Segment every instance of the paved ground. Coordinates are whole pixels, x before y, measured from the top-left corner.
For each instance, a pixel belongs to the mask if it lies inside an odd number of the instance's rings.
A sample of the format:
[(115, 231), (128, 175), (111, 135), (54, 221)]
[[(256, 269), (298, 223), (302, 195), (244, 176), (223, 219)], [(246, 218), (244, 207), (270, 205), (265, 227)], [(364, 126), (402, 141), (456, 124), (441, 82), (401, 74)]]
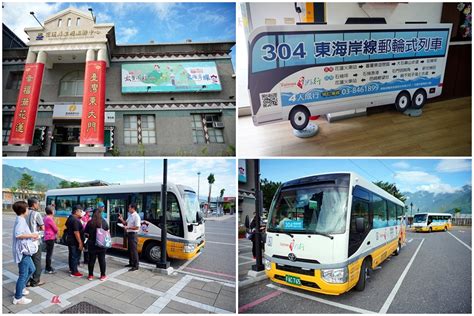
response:
[[(12, 299), (18, 272), (17, 265), (13, 263), (11, 251), (11, 236), (14, 217), (4, 215), (2, 223), (3, 227), (3, 276), (3, 313), (57, 313), (80, 302), (87, 302), (114, 314), (129, 313), (234, 313), (236, 304), (235, 281), (235, 217), (210, 218), (206, 222), (206, 246), (198, 257), (191, 261), (174, 261), (170, 264), (176, 269), (174, 275), (167, 276), (151, 271), (155, 266), (142, 261), (140, 271), (130, 272), (123, 265), (129, 263), (124, 252), (112, 251), (107, 256), (107, 274), (109, 278), (105, 283), (98, 280), (89, 281), (84, 278), (73, 278), (69, 276), (67, 261), (67, 247), (56, 244), (54, 255), (53, 265), (59, 273), (52, 275), (42, 275), (42, 281), (47, 282), (44, 286), (32, 288), (29, 297), (34, 301), (27, 305), (12, 305)], [(54, 295), (59, 295), (61, 304), (54, 304), (50, 301)], [(87, 273), (87, 266), (82, 265), (80, 269), (82, 273)], [(95, 274), (99, 275), (98, 262), (95, 268)]]
[(402, 248), (401, 254), (383, 263), (380, 269), (373, 271), (364, 292), (351, 291), (339, 296), (327, 296), (278, 285), (266, 279), (240, 288), (241, 283), (248, 283), (247, 273), (252, 264), (251, 245), (248, 240), (239, 240), (239, 313), (315, 313), (389, 313), (472, 313), (472, 307), (472, 260), (472, 236), (470, 227), (454, 227), (450, 232), (422, 233), (407, 232), (407, 245)]

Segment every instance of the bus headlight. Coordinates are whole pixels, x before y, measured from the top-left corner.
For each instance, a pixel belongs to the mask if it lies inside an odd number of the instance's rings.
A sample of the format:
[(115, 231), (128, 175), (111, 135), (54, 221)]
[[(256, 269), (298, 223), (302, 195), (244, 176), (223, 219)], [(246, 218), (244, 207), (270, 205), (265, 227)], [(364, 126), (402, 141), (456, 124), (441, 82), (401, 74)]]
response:
[(342, 284), (347, 282), (348, 278), (348, 269), (349, 268), (345, 267), (344, 268), (332, 269), (321, 269), (321, 273), (322, 279), (329, 283), (333, 283)]
[(196, 248), (195, 244), (187, 244), (189, 245), (184, 245), (183, 251), (185, 252), (183, 253), (190, 253), (194, 252), (195, 248)]
[(271, 270), (271, 261), (270, 261), (266, 259), (263, 260), (264, 264), (266, 270)]

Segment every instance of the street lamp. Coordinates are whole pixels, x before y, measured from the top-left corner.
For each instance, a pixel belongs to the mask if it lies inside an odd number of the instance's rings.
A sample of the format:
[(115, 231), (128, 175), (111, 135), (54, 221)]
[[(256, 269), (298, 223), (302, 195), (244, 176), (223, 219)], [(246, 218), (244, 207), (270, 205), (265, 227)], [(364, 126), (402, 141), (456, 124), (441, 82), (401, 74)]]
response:
[(262, 262), (262, 247), (261, 242), (262, 238), (261, 234), (260, 229), (261, 218), (260, 218), (262, 207), (262, 199), (263, 195), (261, 194), (260, 179), (260, 160), (255, 158), (254, 162), (254, 166), (255, 194), (255, 206), (256, 212), (255, 216), (256, 226), (255, 238), (256, 248), (256, 264), (252, 266), (252, 270), (257, 272), (264, 270), (264, 266)]
[(413, 209), (413, 204), (411, 201), (410, 205), (411, 211), (410, 213), (412, 218), (412, 223), (413, 221), (413, 211), (412, 213)]
[(200, 176), (201, 172), (199, 172), (201, 171), (197, 172), (198, 178), (198, 200), (199, 202), (200, 190)]
[(167, 243), (167, 225), (166, 221), (167, 205), (167, 159), (164, 159), (163, 164), (163, 182), (161, 188), (161, 207), (162, 211), (161, 224), (161, 252), (160, 261), (156, 263), (156, 267), (162, 269), (167, 269), (170, 267), (170, 263), (167, 259), (166, 253)]

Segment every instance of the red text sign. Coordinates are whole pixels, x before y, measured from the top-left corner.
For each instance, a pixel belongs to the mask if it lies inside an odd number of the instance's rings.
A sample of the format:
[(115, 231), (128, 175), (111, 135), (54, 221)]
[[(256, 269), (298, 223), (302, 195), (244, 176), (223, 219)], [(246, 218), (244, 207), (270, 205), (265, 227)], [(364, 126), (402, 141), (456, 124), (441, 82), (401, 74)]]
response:
[(88, 61), (86, 64), (84, 83), (84, 89), (81, 126), (80, 141), (81, 144), (104, 144), (104, 127), (105, 105), (105, 89), (106, 67), (106, 61)]
[(30, 63), (25, 65), (21, 86), (17, 102), (10, 136), (9, 140), (9, 144), (13, 145), (22, 144), (32, 144), (34, 133), (39, 99), (41, 88), (44, 69), (44, 64), (40, 63)]

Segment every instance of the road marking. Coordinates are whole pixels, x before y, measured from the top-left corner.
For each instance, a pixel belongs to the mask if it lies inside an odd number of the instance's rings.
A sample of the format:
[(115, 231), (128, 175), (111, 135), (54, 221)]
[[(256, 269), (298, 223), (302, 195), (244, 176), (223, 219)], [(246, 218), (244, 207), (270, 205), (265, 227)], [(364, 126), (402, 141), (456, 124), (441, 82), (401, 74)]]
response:
[(247, 261), (239, 263), (239, 267), (241, 265), (243, 265), (251, 263), (255, 263), (255, 260), (249, 260), (251, 261)]
[(339, 303), (324, 299), (307, 294), (296, 292), (289, 289), (283, 288), (278, 286), (274, 284), (268, 284), (267, 287), (278, 289), (283, 292), (293, 295), (308, 299), (328, 305), (351, 311), (358, 313), (364, 313), (373, 314), (377, 312), (375, 312), (367, 310), (352, 306)]
[(234, 279), (236, 278), (235, 275), (232, 275), (224, 273), (214, 272), (202, 269), (192, 268), (188, 267), (185, 269), (200, 272), (216, 275), (228, 277)]
[(222, 235), (231, 236), (235, 237), (235, 234), (233, 233), (226, 233), (228, 234), (224, 233), (219, 233), (209, 232), (204, 233), (207, 235), (207, 234), (218, 235)]
[(424, 241), (424, 239), (423, 238), (419, 245), (409, 262), (394, 287), (386, 300), (379, 312), (381, 314), (386, 314), (398, 291), (411, 266), (422, 245)]
[(243, 313), (250, 309), (251, 308), (264, 302), (270, 299), (280, 295), (282, 294), (282, 292), (277, 290), (277, 291), (272, 292), (250, 303), (244, 305), (239, 308), (239, 313)]
[(190, 260), (189, 260), (182, 265), (177, 269), (179, 271), (184, 269), (185, 268), (196, 259), (203, 253), (199, 252), (197, 255)]
[(225, 245), (235, 246), (235, 243), (228, 243), (222, 242), (210, 241), (206, 240), (206, 243), (220, 244)]
[(411, 243), (413, 241), (413, 237), (412, 239), (408, 240), (408, 243)]
[[(233, 287), (235, 287), (235, 280), (234, 282), (230, 280), (226, 279), (219, 278), (206, 275), (205, 278), (213, 281), (221, 283), (232, 284)], [(176, 272), (184, 274), (194, 276), (192, 277), (197, 277), (202, 278), (203, 276), (202, 274), (198, 274), (187, 271), (181, 270), (180, 271), (176, 271)]]
[(462, 241), (457, 237), (451, 233), (450, 232), (446, 232), (449, 234), (462, 244), (468, 248), (468, 249), (472, 251), (472, 248), (468, 245)]
[(166, 306), (168, 304), (171, 302), (172, 297), (176, 296), (192, 279), (192, 277), (190, 276), (185, 276), (174, 285), (162, 296), (161, 296), (151, 305), (142, 313), (147, 314), (159, 314)]

